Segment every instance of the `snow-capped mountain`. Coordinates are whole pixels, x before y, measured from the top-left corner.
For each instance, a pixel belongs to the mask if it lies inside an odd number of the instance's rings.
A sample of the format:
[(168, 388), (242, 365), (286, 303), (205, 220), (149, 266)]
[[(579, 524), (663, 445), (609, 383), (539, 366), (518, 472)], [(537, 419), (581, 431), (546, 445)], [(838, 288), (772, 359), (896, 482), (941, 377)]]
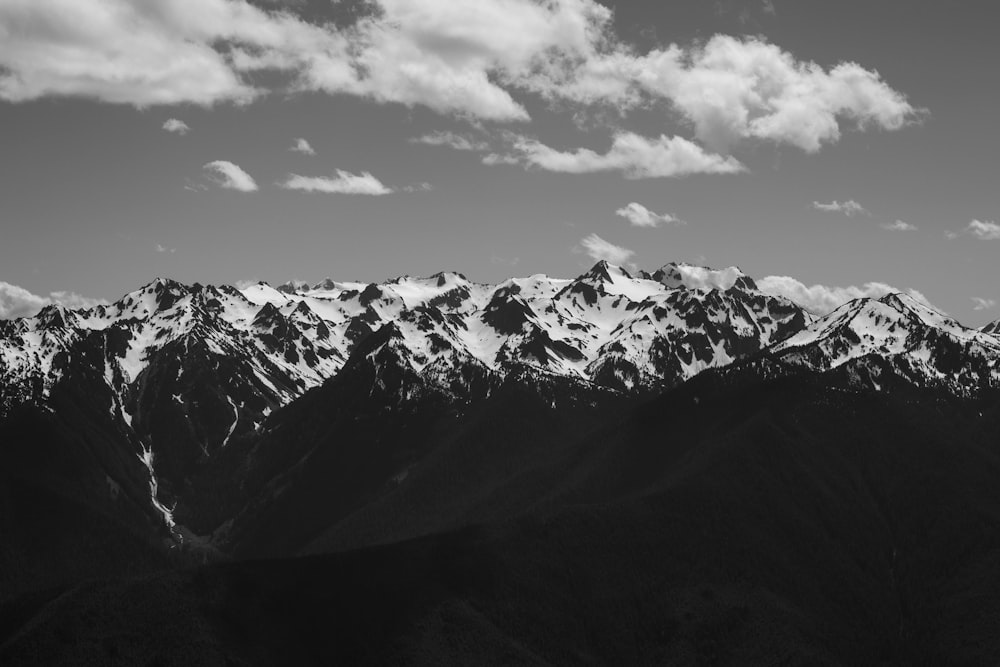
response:
[(23, 401), (44, 401), (52, 387), (83, 359), (98, 366), (115, 399), (107, 409), (131, 425), (133, 417), (150, 414), (151, 400), (172, 404), (189, 419), (198, 416), (197, 440), (205, 454), (226, 443), (235, 433), (255, 427), (268, 413), (339, 372), (360, 342), (381, 329), (385, 343), (415, 372), (442, 387), (462, 394), (470, 376), (501, 376), (520, 366), (629, 391), (676, 385), (706, 368), (723, 365), (791, 335), (807, 324), (807, 315), (790, 301), (760, 293), (751, 279), (733, 267), (720, 271), (672, 263), (654, 273), (635, 276), (603, 261), (577, 279), (555, 279), (541, 274), (490, 285), (474, 283), (457, 273), (440, 273), (428, 278), (401, 277), (382, 283), (338, 282), (328, 279), (312, 286), (290, 283), (275, 289), (264, 283), (244, 287), (190, 285), (159, 279), (111, 304), (75, 311), (49, 305), (34, 317), (0, 322), (0, 412)]
[(312, 286), (291, 282), (275, 289), (263, 282), (246, 287), (190, 285), (159, 279), (109, 305), (74, 311), (51, 305), (33, 317), (0, 322), (0, 417), (22, 403), (45, 405), (50, 393), (63, 382), (101, 402), (103, 417), (129, 445), (148, 475), (150, 501), (168, 525), (195, 468), (235, 440), (257, 431), (271, 412), (334, 377), (350, 364), (355, 390), (395, 396), (396, 405), (432, 394), (457, 405), (488, 395), (509, 378), (526, 386), (550, 387), (552, 406), (600, 391), (635, 393), (676, 385), (707, 368), (725, 365), (793, 334), (808, 324), (808, 316), (791, 302), (759, 292), (752, 280), (733, 267), (720, 271), (672, 263), (653, 273), (635, 275), (602, 261), (577, 279), (556, 279), (541, 274), (490, 285), (474, 283), (458, 273), (441, 273), (425, 278), (402, 277), (381, 283), (338, 282), (328, 279)]
[(880, 384), (879, 377), (886, 369), (918, 386), (940, 387), (959, 395), (968, 395), (980, 388), (1000, 386), (1000, 339), (985, 330), (969, 329), (907, 294), (890, 294), (878, 299), (862, 298), (846, 304), (814, 322), (803, 330), (773, 346), (769, 351), (773, 357), (787, 363), (817, 371), (825, 371), (844, 366), (856, 371), (858, 380), (877, 389)]
[[(719, 271), (680, 263), (637, 274), (601, 261), (574, 280), (535, 275), (491, 285), (476, 283), (457, 273), (441, 273), (425, 278), (402, 277), (379, 283), (325, 281), (315, 284), (228, 286), (190, 285), (159, 279), (109, 305), (78, 311), (50, 305), (33, 317), (0, 322), (0, 419), (25, 404), (64, 423), (62, 432), (100, 432), (101, 457), (84, 454), (93, 486), (124, 489), (141, 513), (172, 533), (172, 543), (227, 542), (213, 533), (229, 526), (246, 537), (278, 496), (298, 480), (307, 461), (324, 460), (303, 499), (325, 493), (326, 476), (347, 455), (367, 462), (368, 484), (378, 486), (419, 462), (421, 453), (404, 447), (418, 424), (425, 441), (433, 440), (432, 425), (503, 408), (518, 396), (529, 396), (535, 423), (549, 423), (546, 415), (596, 413), (680, 384), (710, 368), (752, 381), (794, 371), (818, 378), (827, 372), (847, 377), (851, 386), (877, 390), (894, 380), (968, 397), (979, 388), (1000, 386), (1000, 337), (995, 326), (973, 331), (906, 295), (856, 300), (817, 320), (791, 301), (761, 292), (752, 279), (733, 266)], [(403, 449), (380, 450), (383, 435)], [(340, 499), (340, 511), (349, 511), (351, 500)]]

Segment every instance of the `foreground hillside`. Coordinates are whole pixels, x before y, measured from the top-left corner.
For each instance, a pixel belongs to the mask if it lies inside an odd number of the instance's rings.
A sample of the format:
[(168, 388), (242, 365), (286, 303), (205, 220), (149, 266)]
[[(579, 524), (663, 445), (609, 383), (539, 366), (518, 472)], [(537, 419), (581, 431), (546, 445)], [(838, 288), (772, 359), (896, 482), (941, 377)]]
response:
[[(991, 393), (972, 401), (903, 385), (890, 394), (852, 391), (847, 377), (794, 374), (769, 381), (750, 371), (703, 376), (564, 446), (543, 470), (530, 469), (509, 488), (533, 488), (538, 502), (495, 514), (490, 520), (408, 541), (314, 556), (227, 564), (72, 584), (17, 598), (0, 608), (0, 657), (14, 664), (300, 664), (308, 663), (401, 664), (989, 664), (1000, 648), (994, 620), (1000, 608), (1000, 441), (1000, 398)], [(395, 510), (375, 507), (368, 521), (386, 520)]]

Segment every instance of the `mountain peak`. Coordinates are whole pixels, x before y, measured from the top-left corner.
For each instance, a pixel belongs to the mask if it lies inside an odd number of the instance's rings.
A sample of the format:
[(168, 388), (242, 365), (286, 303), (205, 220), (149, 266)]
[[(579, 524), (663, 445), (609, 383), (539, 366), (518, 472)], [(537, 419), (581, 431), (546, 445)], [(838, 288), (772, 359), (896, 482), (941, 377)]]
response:
[(589, 271), (579, 277), (578, 280), (595, 280), (601, 282), (613, 282), (616, 276), (632, 279), (632, 277), (624, 268), (618, 265), (612, 264), (606, 260), (598, 260)]

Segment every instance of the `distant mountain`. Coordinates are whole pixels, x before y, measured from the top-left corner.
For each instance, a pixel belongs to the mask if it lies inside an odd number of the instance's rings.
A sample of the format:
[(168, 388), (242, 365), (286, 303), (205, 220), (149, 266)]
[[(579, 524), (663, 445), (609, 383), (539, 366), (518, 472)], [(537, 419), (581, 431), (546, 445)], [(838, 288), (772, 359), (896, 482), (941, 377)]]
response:
[(986, 331), (967, 328), (911, 297), (903, 294), (890, 294), (878, 299), (859, 299), (844, 305), (768, 350), (770, 356), (783, 362), (817, 371), (825, 371), (843, 366), (853, 370), (858, 381), (876, 389), (880, 388), (880, 375), (888, 372), (906, 379), (916, 386), (940, 387), (955, 395), (972, 395), (983, 389), (1000, 385), (1000, 339)]
[(161, 278), (111, 304), (74, 312), (53, 304), (31, 318), (0, 322), (0, 414), (23, 402), (43, 402), (58, 381), (73, 374), (83, 361), (101, 373), (114, 398), (106, 408), (138, 433), (152, 436), (160, 427), (146, 423), (166, 418), (206, 455), (224, 446), (235, 435), (255, 429), (270, 412), (338, 373), (357, 345), (377, 331), (413, 371), (460, 396), (469, 392), (465, 377), (501, 377), (522, 366), (627, 391), (644, 391), (678, 384), (706, 368), (726, 364), (799, 331), (808, 321), (803, 311), (788, 301), (763, 294), (737, 268), (717, 272), (671, 263), (651, 276), (632, 277), (621, 268), (601, 262), (573, 281), (539, 275), (488, 286), (474, 283), (457, 273), (440, 273), (425, 279), (404, 277), (378, 284), (322, 282), (311, 287), (290, 283), (275, 289), (262, 283), (239, 290), (229, 286), (185, 285)]
[(145, 555), (206, 559), (240, 556), (275, 556), (350, 548), (444, 531), (467, 523), (500, 520), (555, 501), (551, 491), (564, 483), (567, 447), (625, 410), (708, 374), (740, 388), (770, 381), (818, 382), (856, 392), (925, 390), (967, 401), (999, 385), (1000, 340), (991, 329), (971, 330), (905, 295), (856, 300), (817, 320), (789, 300), (763, 293), (742, 271), (670, 263), (650, 274), (599, 262), (575, 280), (536, 275), (484, 286), (454, 272), (375, 283), (325, 281), (244, 287), (190, 285), (159, 279), (111, 304), (81, 311), (49, 306), (34, 317), (0, 322), (0, 457), (11, 498), (7, 513), (0, 493), (0, 533), (7, 535), (8, 550), (0, 549), (0, 568), (23, 582), (49, 571), (86, 572), (68, 563), (31, 569), (53, 550), (32, 540), (21, 509), (25, 498), (40, 497), (53, 512), (39, 519), (68, 537), (91, 525), (93, 534), (118, 535), (80, 545), (81, 563), (118, 563), (104, 546), (123, 540)]

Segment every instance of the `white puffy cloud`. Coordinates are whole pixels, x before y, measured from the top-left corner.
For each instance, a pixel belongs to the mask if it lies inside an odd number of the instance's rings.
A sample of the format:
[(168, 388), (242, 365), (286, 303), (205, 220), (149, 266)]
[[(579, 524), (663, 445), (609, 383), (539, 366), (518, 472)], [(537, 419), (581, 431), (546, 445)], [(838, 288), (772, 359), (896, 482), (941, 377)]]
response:
[(823, 203), (816, 201), (812, 202), (812, 207), (820, 211), (841, 213), (849, 217), (853, 217), (859, 215), (871, 215), (869, 211), (856, 201), (852, 199), (841, 202), (835, 200), (829, 203)]
[(217, 160), (203, 165), (203, 169), (208, 172), (213, 181), (222, 188), (235, 190), (243, 192), (251, 192), (259, 190), (257, 184), (250, 175), (237, 165), (229, 161)]
[(1000, 225), (992, 221), (982, 221), (973, 219), (967, 226), (964, 231), (982, 240), (995, 240), (1000, 239)]
[(634, 251), (628, 249), (611, 243), (605, 240), (596, 234), (590, 234), (580, 241), (581, 248), (594, 260), (604, 260), (617, 265), (625, 264), (634, 253)]
[(308, 155), (316, 155), (316, 152), (305, 138), (296, 138), (293, 144), (289, 149), (290, 151)]
[(333, 177), (310, 177), (292, 174), (283, 182), (278, 185), (286, 189), (326, 193), (353, 194), (376, 196), (391, 194), (393, 190), (386, 186), (369, 172), (363, 172), (357, 174), (337, 169)]
[(661, 269), (665, 272), (660, 278), (660, 282), (671, 289), (683, 286), (690, 289), (708, 289), (727, 290), (733, 287), (740, 278), (746, 275), (737, 267), (733, 266), (717, 270), (706, 267), (684, 263), (667, 265)]
[(615, 211), (616, 215), (624, 218), (630, 222), (633, 226), (646, 227), (656, 227), (662, 223), (681, 225), (685, 225), (686, 222), (669, 213), (659, 214), (652, 211), (637, 202), (632, 202), (627, 205)]
[(896, 130), (920, 114), (876, 72), (848, 61), (828, 69), (801, 60), (760, 38), (718, 35), (691, 47), (675, 45), (641, 54), (614, 35), (612, 10), (594, 0), (475, 0), (370, 0), (369, 13), (348, 26), (311, 23), (295, 12), (296, 3), (278, 2), (262, 7), (240, 0), (15, 0), (0, 3), (0, 98), (16, 102), (47, 96), (79, 96), (140, 107), (186, 103), (248, 102), (265, 92), (255, 72), (284, 72), (285, 91), (321, 91), (407, 105), (422, 105), (441, 113), (498, 121), (527, 121), (528, 112), (514, 94), (533, 93), (547, 100), (609, 105), (625, 111), (653, 100), (665, 100), (691, 124), (698, 139), (717, 150), (747, 138), (789, 143), (811, 152), (840, 138), (841, 124)]
[[(580, 148), (573, 151), (559, 151), (533, 139), (518, 137), (514, 140), (512, 157), (528, 165), (555, 172), (582, 173), (620, 171), (629, 179), (676, 177), (698, 173), (736, 173), (745, 169), (737, 159), (705, 152), (699, 145), (681, 137), (669, 137), (665, 135), (650, 139), (631, 132), (620, 132), (614, 136), (610, 149), (605, 153), (601, 154), (587, 148)], [(492, 164), (493, 155), (483, 161)]]
[(255, 30), (267, 30), (272, 19), (244, 2), (221, 0), (166, 0), (157, 3), (120, 0), (17, 0), (0, 4), (0, 98), (15, 102), (50, 96), (77, 96), (142, 107), (158, 104), (190, 103), (209, 105), (222, 100), (250, 100), (255, 94), (222, 51), (215, 49), (216, 41), (228, 39), (241, 40)]
[(162, 124), (162, 129), (168, 132), (178, 134), (183, 136), (189, 132), (190, 128), (184, 121), (174, 118), (170, 118)]
[(797, 60), (793, 55), (759, 38), (716, 35), (700, 46), (684, 49), (675, 45), (620, 63), (643, 90), (651, 95), (665, 98), (693, 124), (697, 138), (716, 148), (728, 146), (741, 139), (760, 139), (794, 145), (808, 152), (818, 151), (823, 144), (836, 142), (841, 137), (841, 119), (861, 128), (876, 127), (887, 130), (897, 130), (921, 115), (903, 96), (885, 83), (876, 71), (868, 70), (853, 62), (843, 62), (827, 71), (815, 63)]
[(71, 309), (89, 308), (107, 301), (85, 297), (72, 292), (64, 291), (51, 292), (48, 297), (36, 295), (19, 286), (0, 281), (0, 319), (8, 319), (34, 316), (45, 306), (55, 303)]
[(438, 131), (410, 139), (410, 142), (416, 144), (422, 144), (434, 146), (443, 146), (462, 151), (485, 151), (489, 150), (489, 145), (485, 142), (477, 140), (449, 131)]
[(884, 223), (880, 225), (883, 229), (890, 231), (896, 231), (900, 232), (915, 231), (919, 228), (914, 225), (898, 219), (892, 223)]
[(813, 314), (822, 316), (852, 300), (865, 297), (876, 299), (891, 293), (902, 292), (927, 305), (933, 307), (923, 294), (913, 289), (901, 290), (885, 283), (871, 282), (858, 286), (850, 286), (842, 287), (818, 285), (808, 286), (794, 278), (787, 276), (768, 276), (756, 281), (759, 289), (766, 293), (787, 298)]
[(993, 309), (997, 304), (997, 300), (977, 297), (970, 297), (974, 304), (973, 310), (977, 311)]

